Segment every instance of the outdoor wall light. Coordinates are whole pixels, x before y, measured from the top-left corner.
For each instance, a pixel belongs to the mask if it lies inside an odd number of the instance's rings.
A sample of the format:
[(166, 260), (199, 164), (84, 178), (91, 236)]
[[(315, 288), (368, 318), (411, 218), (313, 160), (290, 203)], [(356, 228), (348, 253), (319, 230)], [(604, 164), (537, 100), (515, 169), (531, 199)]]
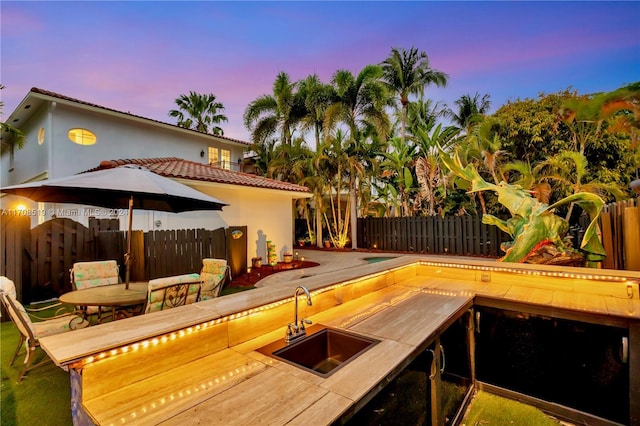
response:
[(200, 157), (204, 158), (205, 154), (205, 151), (203, 150), (201, 150), (200, 155)]

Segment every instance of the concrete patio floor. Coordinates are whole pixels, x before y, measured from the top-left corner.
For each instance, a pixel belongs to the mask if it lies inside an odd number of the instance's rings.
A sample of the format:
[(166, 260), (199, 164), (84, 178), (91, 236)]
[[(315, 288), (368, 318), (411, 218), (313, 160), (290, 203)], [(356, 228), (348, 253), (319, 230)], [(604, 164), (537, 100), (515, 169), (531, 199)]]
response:
[(409, 254), (395, 253), (356, 251), (342, 251), (326, 250), (304, 249), (297, 249), (292, 251), (298, 254), (300, 259), (302, 259), (320, 264), (312, 268), (292, 269), (294, 270), (280, 272), (276, 274), (272, 274), (262, 279), (256, 283), (255, 287), (262, 287), (292, 281), (290, 280), (298, 279), (310, 273), (316, 276), (324, 273), (333, 272), (337, 270), (350, 268), (360, 265), (365, 265), (369, 263), (365, 258), (378, 257), (397, 257), (406, 256)]

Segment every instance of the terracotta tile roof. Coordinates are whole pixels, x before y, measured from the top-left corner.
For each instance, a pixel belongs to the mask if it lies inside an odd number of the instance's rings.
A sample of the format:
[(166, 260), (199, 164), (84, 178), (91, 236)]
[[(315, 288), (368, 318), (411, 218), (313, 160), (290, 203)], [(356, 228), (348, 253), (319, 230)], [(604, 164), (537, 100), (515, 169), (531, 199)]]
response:
[(307, 193), (310, 191), (306, 187), (299, 185), (258, 176), (251, 174), (244, 173), (223, 169), (205, 164), (186, 160), (174, 157), (166, 157), (164, 158), (126, 159), (110, 160), (102, 161), (98, 167), (86, 171), (94, 171), (129, 164), (133, 164), (143, 166), (153, 172), (165, 177), (176, 178), (235, 185), (280, 190)]
[(186, 129), (173, 124), (164, 122), (133, 114), (109, 108), (62, 95), (54, 92), (48, 91), (34, 87), (32, 87), (31, 92), (59, 99), (84, 105), (129, 116), (168, 126), (174, 127), (193, 132), (202, 135), (206, 135), (249, 146), (252, 143), (245, 141), (223, 136), (207, 134), (190, 129)]

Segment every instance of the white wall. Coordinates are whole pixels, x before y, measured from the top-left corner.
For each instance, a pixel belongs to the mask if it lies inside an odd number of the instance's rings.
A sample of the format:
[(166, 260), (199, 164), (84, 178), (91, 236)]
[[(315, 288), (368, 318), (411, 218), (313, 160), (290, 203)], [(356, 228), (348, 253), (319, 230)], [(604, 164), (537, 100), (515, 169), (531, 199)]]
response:
[[(36, 110), (34, 105), (31, 117), (20, 125), (27, 138), (26, 147), (15, 152), (15, 170), (8, 172), (8, 155), (2, 155), (1, 186), (17, 184), (48, 173), (49, 178), (68, 176), (98, 166), (102, 160), (167, 157), (176, 157), (196, 162), (207, 163), (207, 146), (217, 146), (231, 151), (231, 161), (237, 163), (247, 146), (174, 127), (157, 126), (144, 120), (124, 118), (107, 111), (93, 111), (63, 102), (52, 103), (48, 101)], [(293, 251), (293, 197), (303, 195), (284, 191), (207, 183), (180, 181), (229, 204), (220, 212), (188, 212), (177, 214), (159, 212), (133, 211), (133, 230), (156, 230), (202, 228), (211, 229), (233, 226), (248, 226), (248, 258), (259, 256), (266, 260), (266, 241), (270, 239), (275, 245), (280, 260), (284, 251)], [(117, 217), (121, 220), (120, 229), (128, 229), (127, 211), (121, 211), (112, 217), (107, 210), (97, 210), (93, 207), (46, 203), (39, 205), (24, 198), (5, 196), (0, 201), (3, 212), (13, 214), (19, 201), (36, 214), (32, 216), (32, 227), (51, 218), (52, 212), (61, 217), (68, 217), (87, 226), (90, 214), (103, 218)], [(89, 146), (76, 145), (67, 138), (70, 128), (86, 128), (97, 136), (96, 144)], [(37, 137), (40, 127), (45, 128), (45, 143), (38, 146)], [(199, 155), (204, 149), (205, 157)]]
[[(24, 149), (15, 151), (15, 167), (13, 171), (8, 170), (8, 153), (2, 156), (0, 175), (1, 186), (6, 186), (21, 183), (47, 172), (49, 178), (67, 176), (96, 167), (104, 160), (169, 157), (174, 157), (207, 164), (207, 147), (212, 146), (227, 149), (231, 152), (231, 162), (236, 163), (242, 158), (247, 145), (189, 131), (173, 126), (156, 125), (146, 120), (127, 118), (102, 111), (98, 112), (59, 102), (53, 108), (51, 102), (46, 102), (38, 109), (33, 111), (31, 118), (19, 126), (26, 136), (27, 141)], [(90, 146), (77, 145), (69, 140), (68, 131), (72, 128), (84, 128), (93, 132), (97, 138), (97, 142)], [(37, 144), (37, 134), (41, 127), (45, 129), (45, 141), (43, 145)], [(205, 157), (199, 156), (204, 149)]]
[[(134, 210), (132, 228), (146, 232), (152, 230), (187, 229), (203, 228), (213, 230), (221, 227), (238, 226), (247, 226), (247, 250), (248, 262), (252, 257), (261, 256), (266, 263), (266, 240), (273, 241), (280, 261), (283, 253), (295, 251), (293, 236), (293, 207), (295, 203), (292, 193), (275, 190), (206, 183), (194, 183), (180, 179), (181, 183), (188, 184), (195, 189), (212, 196), (228, 204), (222, 211), (207, 211), (187, 212), (176, 214), (172, 213)], [(68, 217), (87, 226), (90, 215), (100, 218), (118, 218), (120, 222), (120, 229), (125, 230), (128, 226), (128, 212), (122, 209), (111, 215), (109, 210), (94, 207), (63, 204), (44, 203), (40, 208), (44, 210), (45, 216), (31, 215), (33, 227), (51, 218), (51, 213), (57, 213), (58, 217)], [(21, 197), (7, 196), (0, 199), (0, 205), (6, 214), (14, 214), (18, 201), (30, 208), (38, 211), (38, 204)]]
[(279, 260), (282, 260), (282, 254), (286, 251), (292, 252), (294, 248), (293, 241), (293, 215), (292, 210), (294, 202), (292, 194), (282, 191), (223, 185), (203, 184), (193, 188), (231, 204), (223, 208), (219, 216), (230, 226), (247, 226), (248, 252), (248, 258), (261, 256), (266, 263), (266, 240), (272, 241), (275, 245)]

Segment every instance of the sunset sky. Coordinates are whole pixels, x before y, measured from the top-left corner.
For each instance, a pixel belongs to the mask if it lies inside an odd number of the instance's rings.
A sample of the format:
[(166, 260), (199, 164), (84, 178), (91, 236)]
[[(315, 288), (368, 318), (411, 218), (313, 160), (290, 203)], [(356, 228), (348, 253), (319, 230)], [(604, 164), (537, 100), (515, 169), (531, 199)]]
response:
[(6, 87), (1, 93), (4, 104), (3, 121), (14, 110), (32, 86), (110, 108), (174, 124), (168, 113), (178, 95), (192, 91), (215, 94), (230, 122), (222, 125), (226, 136), (249, 141), (249, 133), (242, 123), (242, 115), (249, 102), (271, 91), (277, 72), (286, 71), (294, 81), (315, 73), (327, 84), (337, 69), (348, 69), (357, 74), (366, 64), (381, 63), (393, 47), (415, 47), (427, 53), (432, 67), (449, 75), (449, 85), (443, 89), (428, 87), (426, 97), (452, 105), (462, 94), (490, 94), (493, 111), (509, 100), (523, 99), (571, 88), (583, 94), (612, 90), (640, 79), (640, 2), (237, 2), (200, 1), (196, 2), (147, 1), (137, 2), (30, 2), (1, 1), (1, 46), (0, 82)]

